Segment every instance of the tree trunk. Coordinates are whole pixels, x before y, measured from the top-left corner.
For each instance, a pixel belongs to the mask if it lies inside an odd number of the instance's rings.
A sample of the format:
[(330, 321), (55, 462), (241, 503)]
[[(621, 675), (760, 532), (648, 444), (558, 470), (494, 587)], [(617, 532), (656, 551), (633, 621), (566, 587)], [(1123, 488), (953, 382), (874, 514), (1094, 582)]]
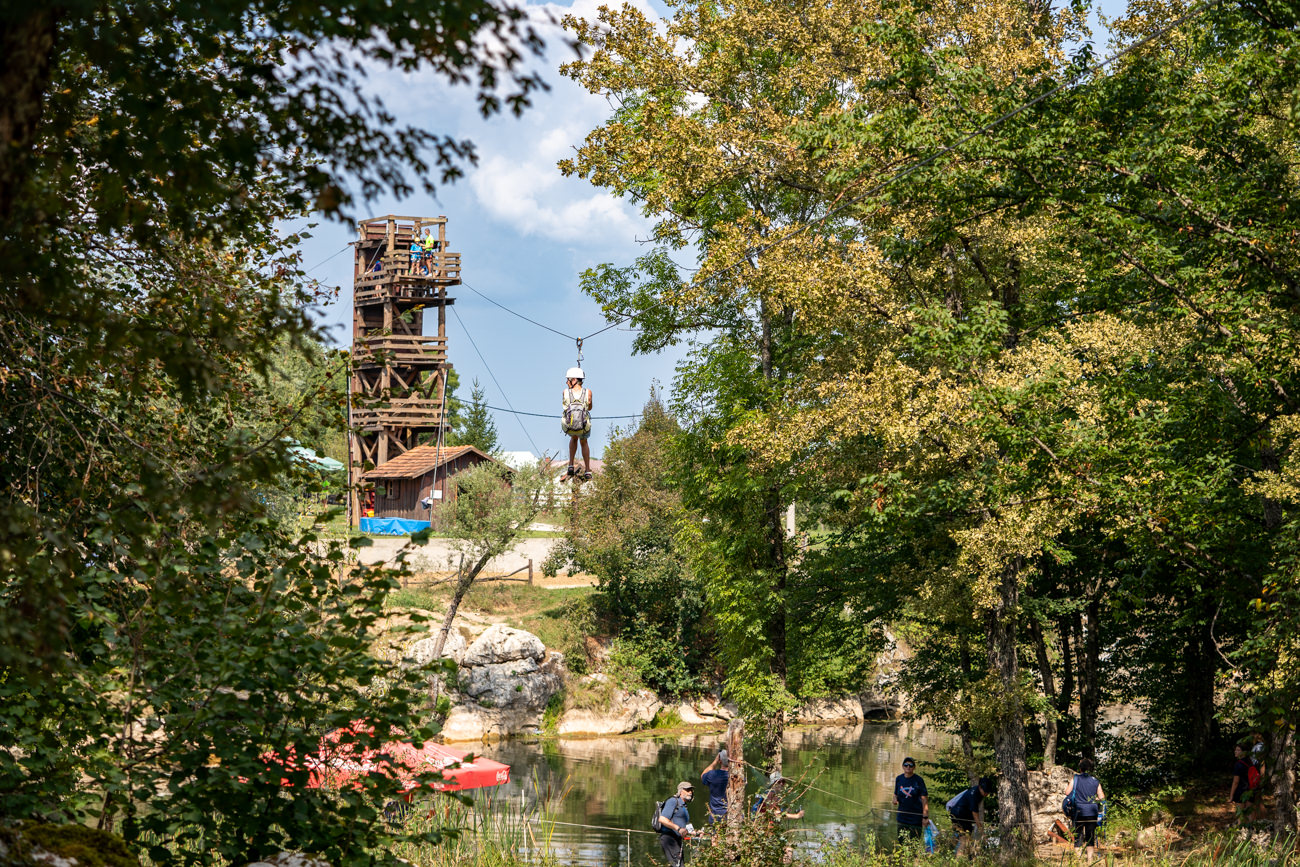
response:
[[(458, 579), (454, 592), (442, 625), (435, 639), (432, 657), (436, 665), (441, 659), (444, 647), (459, 606), (478, 575), (491, 557), (485, 555), (476, 562), (468, 572), (462, 572)], [(436, 704), (439, 693), (441, 678), (435, 676), (433, 697)]]
[(744, 735), (744, 721), (742, 717), (735, 717), (729, 723), (725, 738), (726, 747), (729, 756), (726, 823), (728, 827), (728, 837), (735, 843), (739, 826), (746, 818), (746, 776), (743, 747)]
[(1006, 860), (1016, 860), (1032, 853), (1032, 837), (1021, 689), (1017, 650), (1017, 619), (1019, 615), (1019, 574), (1021, 565), (1018, 559), (1002, 569), (998, 602), (985, 613), (988, 658), (991, 672), (996, 676), (1000, 687), (993, 740), (994, 753), (998, 766), (998, 812), (1001, 829), (1000, 856)]
[(1185, 649), (1185, 668), (1187, 680), (1187, 752), (1198, 758), (1205, 756), (1214, 737), (1215, 725), (1215, 686), (1218, 670), (1218, 653), (1213, 641), (1212, 628), (1214, 609), (1207, 604), (1207, 609), (1196, 632), (1188, 642)]
[(1100, 641), (1100, 605), (1095, 593), (1086, 603), (1086, 625), (1082, 637), (1082, 656), (1079, 673), (1080, 691), (1080, 724), (1083, 755), (1095, 761), (1097, 722), (1100, 705), (1100, 675), (1099, 671)]
[(0, 102), (0, 235), (6, 235), (14, 205), (24, 185), (25, 169), (23, 163), (30, 159), (50, 80), (57, 22), (49, 4), (34, 3), (28, 5), (25, 12), (15, 13), (0, 29), (0, 94), (4, 95)]
[(1035, 619), (1030, 618), (1028, 626), (1035, 648), (1044, 695), (1047, 700), (1047, 707), (1044, 714), (1043, 768), (1052, 768), (1056, 763), (1056, 751), (1059, 738), (1059, 731), (1057, 723), (1057, 716), (1054, 709), (1058, 701), (1053, 674), (1041, 624)]
[[(974, 783), (978, 777), (974, 767), (974, 757), (973, 742), (969, 720), (962, 719), (959, 728), (960, 739), (963, 756), (966, 762), (967, 773), (970, 783)], [(965, 633), (959, 637), (959, 661), (963, 677), (962, 690), (969, 690), (972, 674), (970, 652)]]
[(1273, 820), (1275, 837), (1300, 834), (1300, 815), (1297, 811), (1296, 786), (1297, 746), (1297, 731), (1293, 724), (1273, 727), (1268, 761), (1266, 768), (1274, 795)]
[(1058, 621), (1057, 632), (1060, 639), (1063, 671), (1062, 683), (1056, 706), (1059, 715), (1065, 715), (1069, 713), (1075, 688), (1073, 649), (1071, 638), (1070, 622), (1066, 618), (1062, 618)]

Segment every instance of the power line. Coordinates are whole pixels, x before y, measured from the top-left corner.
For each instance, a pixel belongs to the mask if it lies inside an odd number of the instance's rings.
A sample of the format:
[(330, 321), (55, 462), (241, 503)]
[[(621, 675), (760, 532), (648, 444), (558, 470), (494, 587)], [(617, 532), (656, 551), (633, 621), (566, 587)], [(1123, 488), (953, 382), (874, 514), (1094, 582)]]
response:
[[(473, 339), (454, 307), (450, 307), (451, 312), (477, 354), (508, 406), (510, 405), (508, 396), (503, 389)], [(520, 426), (535, 452), (541, 453), (524, 424), (520, 420)], [(510, 412), (514, 412), (512, 407)]]

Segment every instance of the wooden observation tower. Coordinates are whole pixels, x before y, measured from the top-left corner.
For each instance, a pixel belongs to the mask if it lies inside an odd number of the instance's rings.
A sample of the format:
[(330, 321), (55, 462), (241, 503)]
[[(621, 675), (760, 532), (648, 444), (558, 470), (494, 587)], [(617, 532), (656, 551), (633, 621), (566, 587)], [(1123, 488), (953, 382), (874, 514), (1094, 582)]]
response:
[[(460, 284), (460, 254), (447, 251), (446, 217), (388, 216), (362, 220), (355, 245), (354, 302), (349, 448), (353, 488), (350, 514), (355, 527), (364, 508), (356, 482), (366, 470), (378, 467), (419, 445), (421, 434), (438, 434), (443, 424), (446, 380), (450, 368), (446, 354), (446, 307), (454, 302), (447, 289)], [(433, 250), (415, 258), (411, 245), (425, 237), (426, 230), (434, 241)], [(425, 311), (436, 311), (436, 334), (424, 335)]]

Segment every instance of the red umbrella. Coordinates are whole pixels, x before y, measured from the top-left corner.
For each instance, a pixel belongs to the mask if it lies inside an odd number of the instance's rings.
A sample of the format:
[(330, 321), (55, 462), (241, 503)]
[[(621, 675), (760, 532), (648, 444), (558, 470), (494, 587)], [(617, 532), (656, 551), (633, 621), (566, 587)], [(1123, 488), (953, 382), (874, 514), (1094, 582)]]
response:
[[(309, 771), (307, 786), (311, 788), (336, 788), (353, 784), (360, 776), (377, 773), (393, 776), (403, 784), (405, 793), (410, 793), (422, 785), (416, 778), (421, 774), (441, 772), (442, 780), (425, 785), (440, 791), (457, 791), (494, 786), (508, 782), (510, 769), (508, 765), (432, 742), (426, 742), (418, 749), (410, 742), (396, 741), (386, 742), (378, 749), (364, 749), (343, 736), (372, 731), (365, 723), (359, 721), (346, 728), (333, 731), (321, 738), (319, 752), (303, 760), (303, 767)], [(297, 767), (292, 758), (277, 758), (277, 762), (288, 768)]]

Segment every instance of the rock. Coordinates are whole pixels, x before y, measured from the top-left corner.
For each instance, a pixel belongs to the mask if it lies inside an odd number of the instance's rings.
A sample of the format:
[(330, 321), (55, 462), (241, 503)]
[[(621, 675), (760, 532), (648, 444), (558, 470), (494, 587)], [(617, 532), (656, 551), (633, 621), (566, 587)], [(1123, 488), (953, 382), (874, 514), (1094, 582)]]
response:
[(454, 703), (440, 732), (445, 741), (485, 740), (538, 731), (548, 702), (562, 687), (565, 675), (563, 655), (555, 652), (548, 653), (540, 639), (528, 632), (495, 624), (483, 632), (461, 655), (457, 684), (448, 692)]
[[(424, 666), (433, 661), (433, 649), (437, 638), (431, 637), (426, 637), (415, 642), (406, 649), (405, 656), (417, 666)], [(465, 638), (457, 631), (453, 631), (448, 634), (442, 653), (442, 657), (452, 659), (459, 663), (464, 655), (467, 645)]]
[(1057, 765), (1044, 770), (1028, 772), (1028, 783), (1030, 806), (1030, 811), (1033, 818), (1033, 832), (1035, 840), (1046, 840), (1048, 832), (1057, 819), (1064, 820), (1068, 827), (1069, 821), (1061, 811), (1062, 802), (1070, 787), (1074, 774), (1069, 768)]
[(728, 722), (737, 715), (738, 710), (735, 704), (731, 702), (718, 702), (711, 698), (704, 697), (697, 700), (694, 704), (695, 711), (701, 716)]
[(683, 725), (705, 725), (717, 722), (717, 720), (705, 717), (699, 714), (691, 704), (687, 702), (681, 702), (676, 709)]
[[(557, 724), (556, 733), (561, 736), (584, 735), (610, 735), (631, 732), (649, 723), (662, 708), (662, 704), (654, 693), (644, 689), (632, 692), (614, 688), (603, 708), (571, 708), (565, 711)], [(590, 678), (593, 682), (604, 683), (601, 675), (595, 675)]]
[(0, 864), (18, 866), (35, 865), (42, 867), (139, 867), (140, 862), (118, 835), (80, 825), (58, 825), (19, 820), (16, 824), (0, 826)]
[(835, 699), (816, 699), (806, 704), (795, 713), (795, 723), (800, 724), (808, 724), (813, 725), (835, 723), (861, 723), (864, 718), (861, 700), (856, 697)]
[(496, 624), (484, 631), (465, 651), (460, 661), (462, 666), (471, 666), (502, 663), (528, 659), (540, 662), (546, 655), (545, 646), (537, 636), (522, 630)]
[(1138, 831), (1136, 840), (1138, 847), (1150, 849), (1162, 849), (1166, 848), (1178, 839), (1178, 835), (1169, 824), (1159, 824), (1152, 826), (1146, 827)]
[(881, 694), (871, 693), (860, 696), (863, 718), (880, 718), (893, 719), (898, 717), (902, 710), (902, 704), (897, 698)]

